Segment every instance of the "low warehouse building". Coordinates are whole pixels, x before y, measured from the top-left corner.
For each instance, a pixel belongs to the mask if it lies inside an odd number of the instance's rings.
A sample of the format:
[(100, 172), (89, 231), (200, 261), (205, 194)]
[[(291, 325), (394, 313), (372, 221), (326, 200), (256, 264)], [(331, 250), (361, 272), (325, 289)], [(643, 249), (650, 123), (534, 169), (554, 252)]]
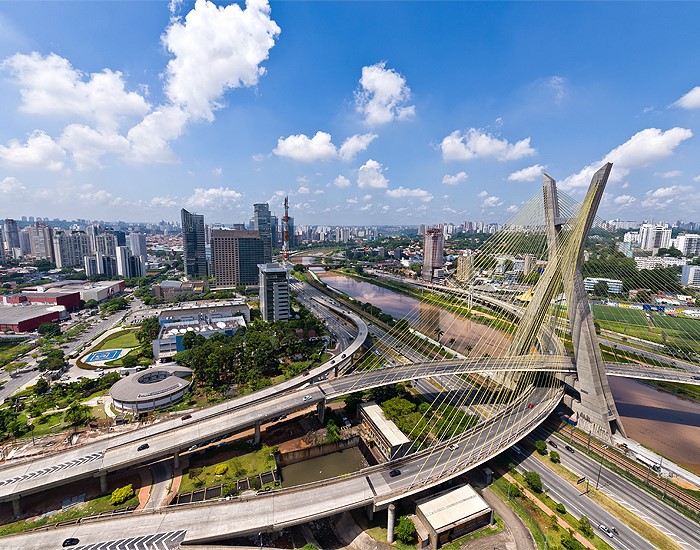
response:
[(51, 308), (37, 305), (11, 306), (4, 306), (0, 305), (0, 330), (8, 330), (16, 332), (28, 332), (36, 330), (42, 323), (58, 322), (62, 311), (65, 313), (65, 309), (59, 306)]
[(493, 512), (480, 495), (469, 484), (434, 496), (420, 500), (416, 502), (416, 515), (429, 532), (429, 549), (435, 550), (445, 544), (493, 521)]
[(110, 393), (114, 407), (118, 411), (131, 413), (135, 415), (143, 412), (147, 412), (179, 402), (190, 389), (191, 383), (187, 378), (191, 378), (192, 370), (186, 367), (175, 365), (176, 366), (153, 367), (118, 380), (111, 388)]

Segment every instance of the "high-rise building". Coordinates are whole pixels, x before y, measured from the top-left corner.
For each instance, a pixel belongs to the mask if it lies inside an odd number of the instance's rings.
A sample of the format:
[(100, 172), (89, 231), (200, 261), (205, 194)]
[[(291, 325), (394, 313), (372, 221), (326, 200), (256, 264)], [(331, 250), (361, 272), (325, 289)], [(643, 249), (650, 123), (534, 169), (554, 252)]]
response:
[(106, 232), (99, 233), (94, 236), (95, 252), (100, 253), (106, 256), (116, 257), (116, 249), (118, 245), (118, 237), (111, 231), (104, 231)]
[(668, 224), (654, 224), (644, 223), (640, 228), (640, 234), (639, 239), (641, 248), (648, 251), (652, 251), (654, 254), (661, 248), (667, 248), (670, 246), (671, 234), (672, 231)]
[(264, 263), (268, 263), (272, 261), (272, 250), (273, 246), (272, 235), (272, 227), (271, 214), (267, 203), (254, 204), (253, 228), (259, 232), (263, 247)]
[(259, 302), (262, 319), (267, 322), (271, 322), (290, 319), (290, 296), (287, 270), (282, 265), (275, 263), (269, 263), (267, 264), (259, 264)]
[(271, 237), (272, 245), (273, 249), (281, 246), (279, 223), (277, 216), (271, 216)]
[(103, 275), (110, 276), (118, 275), (117, 266), (117, 259), (113, 256), (106, 256), (99, 252), (84, 257), (84, 263), (86, 274), (88, 277), (96, 275)]
[(264, 253), (264, 245), (257, 230), (230, 230), (222, 229), (212, 231), (211, 238), (211, 249), (213, 273), (218, 286), (256, 285), (259, 281), (258, 264), (263, 263)]
[(535, 266), (535, 256), (532, 254), (525, 254), (524, 258), (523, 269), (523, 275), (527, 276), (534, 270)]
[(443, 275), (442, 271), (444, 264), (444, 236), (441, 228), (437, 227), (435, 228), (427, 228), (424, 235), (423, 248), (423, 264), (421, 278), (427, 281), (431, 281), (435, 278), (439, 278)]
[(134, 256), (140, 256), (146, 258), (147, 254), (147, 248), (146, 235), (142, 233), (134, 232), (129, 233), (129, 245), (131, 252)]
[(461, 255), (457, 257), (456, 270), (455, 276), (457, 280), (463, 282), (468, 281), (471, 277), (473, 273), (473, 259), (471, 255)]
[(682, 252), (684, 256), (691, 257), (700, 255), (700, 235), (696, 234), (690, 234), (684, 233), (676, 237), (676, 239), (672, 240), (672, 245), (677, 249)]
[(129, 247), (123, 246), (118, 246), (116, 249), (116, 253), (117, 273), (125, 278), (142, 277), (145, 275), (145, 262), (142, 256), (133, 255)]
[(694, 265), (684, 265), (682, 267), (681, 284), (684, 286), (689, 286), (700, 287), (700, 266)]
[(89, 255), (89, 249), (88, 238), (85, 232), (81, 231), (71, 231), (55, 230), (53, 237), (53, 246), (54, 250), (56, 267), (60, 269), (70, 267), (79, 267), (84, 265), (84, 257)]
[(27, 228), (30, 241), (30, 254), (36, 259), (46, 259), (53, 263), (55, 260), (53, 248), (52, 228), (48, 226), (43, 222), (36, 222)]
[(16, 249), (20, 249), (19, 228), (17, 222), (13, 219), (4, 219), (4, 229), (3, 234), (6, 245), (6, 250), (8, 255), (12, 255), (12, 252)]
[(191, 213), (182, 208), (181, 214), (183, 241), (183, 256), (185, 276), (194, 279), (200, 279), (208, 276), (205, 243), (205, 235), (204, 216)]

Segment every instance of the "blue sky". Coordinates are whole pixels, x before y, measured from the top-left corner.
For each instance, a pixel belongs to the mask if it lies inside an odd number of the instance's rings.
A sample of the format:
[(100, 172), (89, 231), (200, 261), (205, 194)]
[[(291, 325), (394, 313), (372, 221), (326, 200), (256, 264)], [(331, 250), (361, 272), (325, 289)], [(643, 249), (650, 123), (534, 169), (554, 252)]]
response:
[(297, 224), (429, 224), (470, 220), (505, 221), (538, 190), (542, 169), (553, 175), (567, 193), (580, 198), (593, 171), (608, 159), (615, 165), (599, 214), (608, 219), (700, 220), (700, 39), (697, 31), (698, 3), (576, 2), (281, 2), (200, 2), (152, 1), (0, 2), (0, 217), (40, 216), (134, 221), (177, 220), (181, 206), (205, 215), (207, 222), (239, 223), (251, 218), (253, 202), (269, 202), (278, 215), (286, 193)]

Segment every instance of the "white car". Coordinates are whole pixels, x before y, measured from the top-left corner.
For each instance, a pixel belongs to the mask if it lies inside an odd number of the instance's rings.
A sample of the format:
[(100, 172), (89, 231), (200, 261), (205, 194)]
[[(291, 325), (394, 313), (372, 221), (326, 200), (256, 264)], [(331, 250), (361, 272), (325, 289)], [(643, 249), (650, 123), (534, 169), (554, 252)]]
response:
[(302, 397), (304, 402), (308, 401), (312, 399), (312, 396), (310, 395), (306, 395)]
[(608, 536), (608, 537), (613, 538), (614, 536), (612, 532), (606, 525), (601, 523), (599, 526), (599, 529)]
[(448, 450), (453, 451), (457, 450), (459, 448), (458, 444), (454, 443), (448, 446)]

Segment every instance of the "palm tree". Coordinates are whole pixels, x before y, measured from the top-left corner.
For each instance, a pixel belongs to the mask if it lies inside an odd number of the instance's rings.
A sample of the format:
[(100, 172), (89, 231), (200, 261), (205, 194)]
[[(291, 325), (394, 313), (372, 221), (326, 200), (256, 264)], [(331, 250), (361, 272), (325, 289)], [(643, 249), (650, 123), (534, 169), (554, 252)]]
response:
[(439, 342), (441, 337), (444, 333), (444, 331), (438, 326), (434, 331), (436, 338), (438, 341)]

